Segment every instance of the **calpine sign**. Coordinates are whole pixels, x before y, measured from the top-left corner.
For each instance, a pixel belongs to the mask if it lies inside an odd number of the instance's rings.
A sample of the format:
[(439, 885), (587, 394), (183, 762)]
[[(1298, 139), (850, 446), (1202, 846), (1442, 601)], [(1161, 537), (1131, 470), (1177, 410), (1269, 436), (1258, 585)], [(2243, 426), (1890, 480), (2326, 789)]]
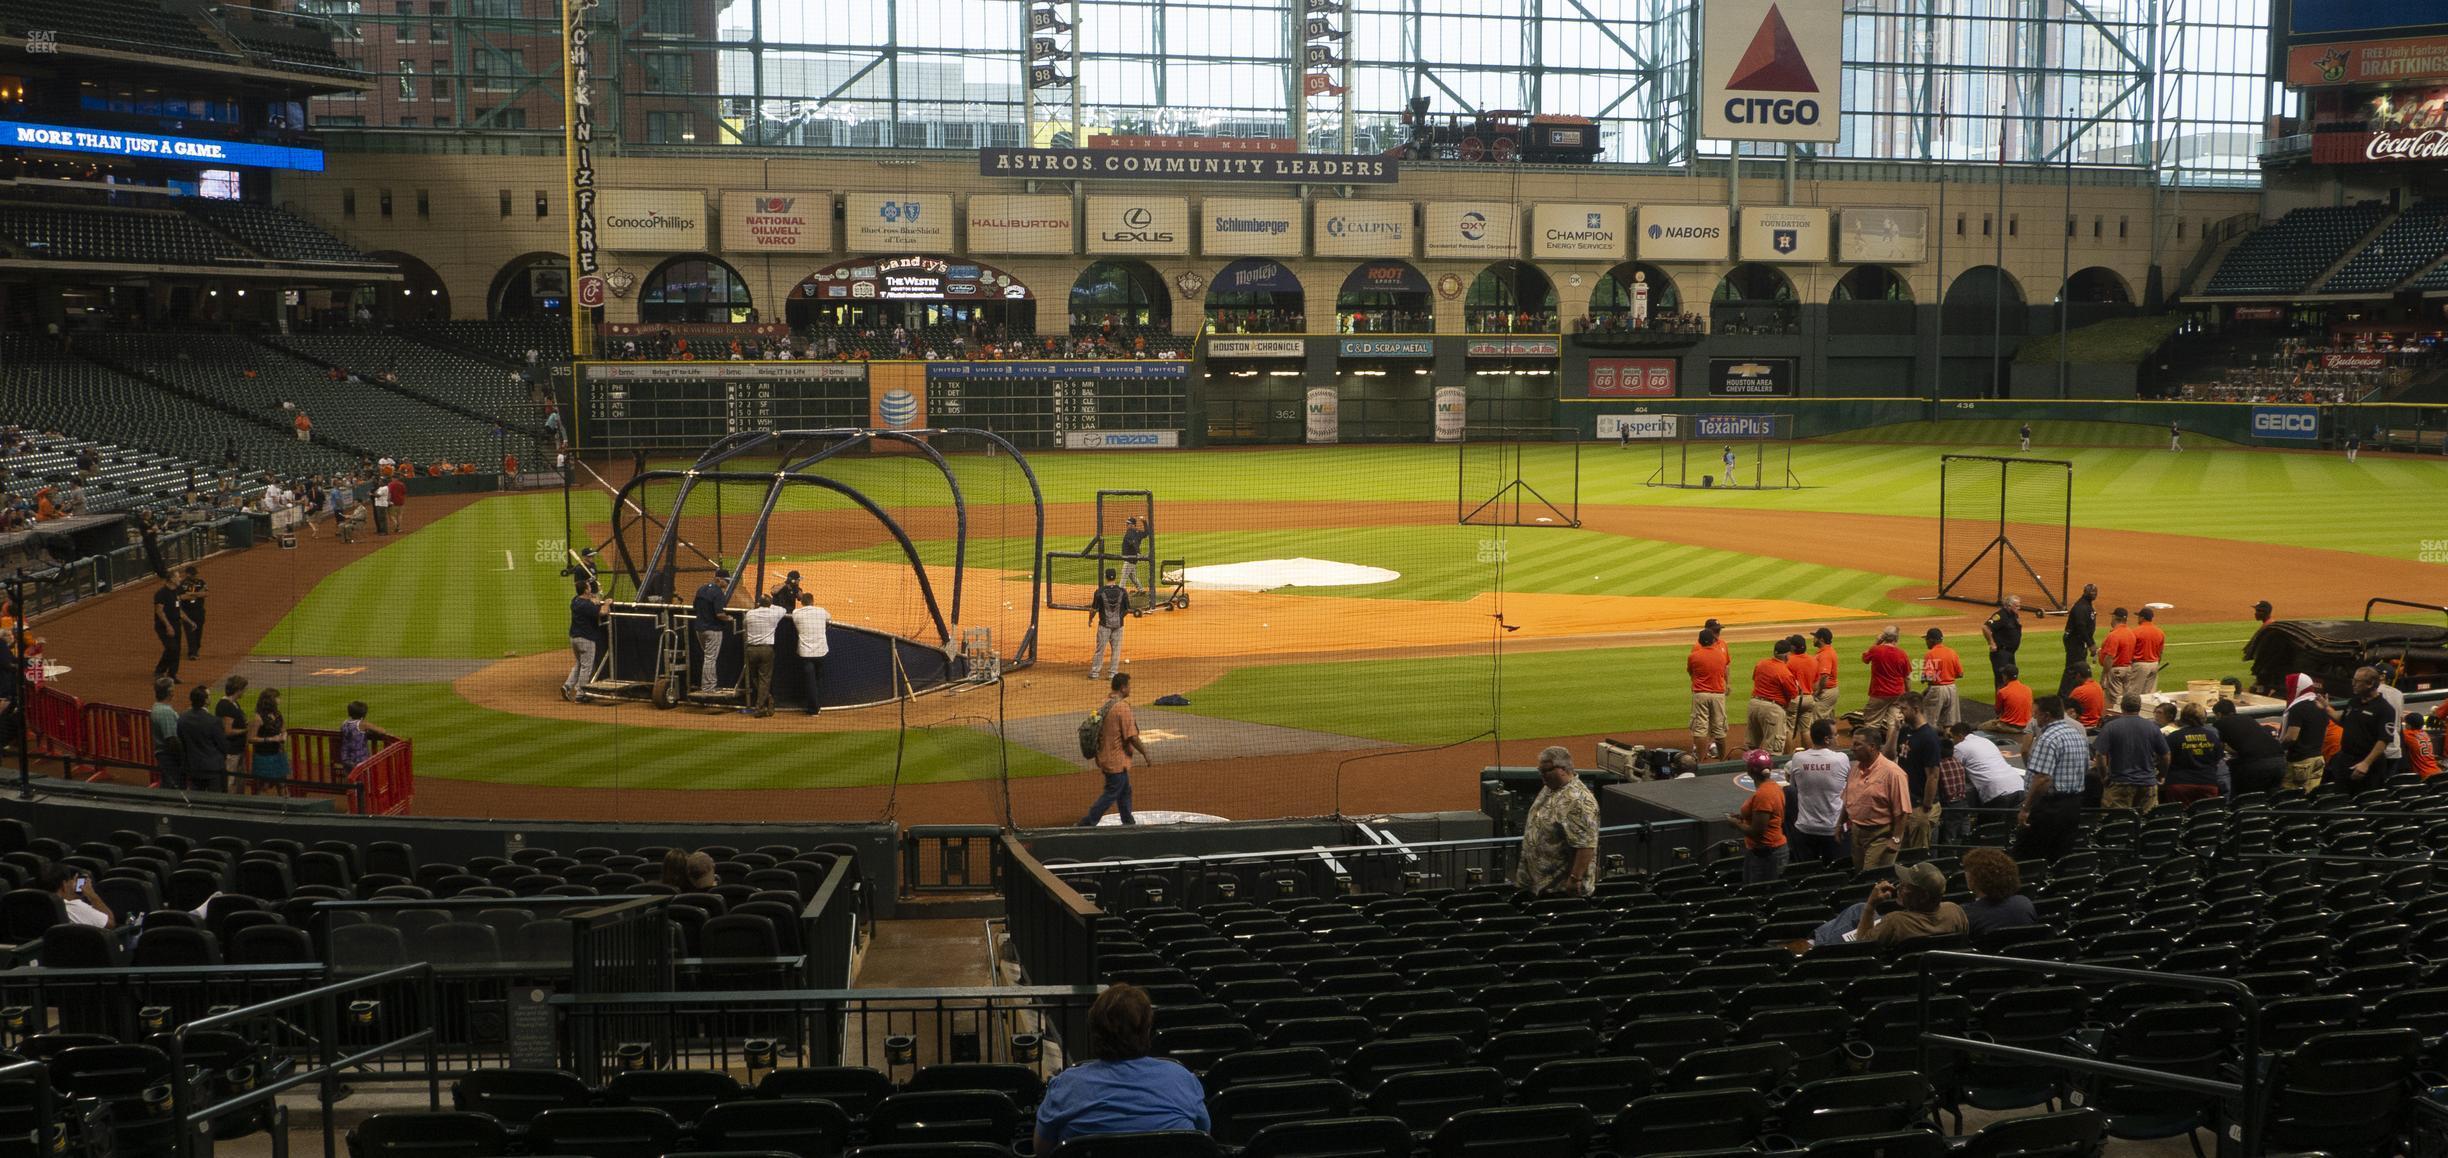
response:
[(1842, 0), (1710, 0), (1703, 10), (1702, 136), (1714, 139), (1833, 143), (1839, 139), (1839, 102), (1843, 23)]

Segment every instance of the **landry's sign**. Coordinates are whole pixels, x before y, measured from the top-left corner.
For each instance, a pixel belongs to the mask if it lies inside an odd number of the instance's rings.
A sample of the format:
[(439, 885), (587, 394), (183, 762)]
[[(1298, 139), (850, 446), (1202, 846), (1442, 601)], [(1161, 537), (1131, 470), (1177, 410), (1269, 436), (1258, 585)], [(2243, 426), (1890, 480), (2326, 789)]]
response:
[(1388, 156), (1291, 153), (1253, 153), (1234, 150), (985, 148), (979, 151), (979, 173), (984, 176), (1025, 178), (1048, 177), (1093, 180), (1182, 180), (1332, 184), (1392, 184), (1400, 177), (1397, 159)]

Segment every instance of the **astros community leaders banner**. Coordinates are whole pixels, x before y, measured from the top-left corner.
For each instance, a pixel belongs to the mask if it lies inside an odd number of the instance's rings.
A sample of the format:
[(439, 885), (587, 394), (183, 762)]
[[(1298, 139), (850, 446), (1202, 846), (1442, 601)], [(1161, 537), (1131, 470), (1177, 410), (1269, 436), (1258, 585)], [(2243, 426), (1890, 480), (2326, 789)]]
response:
[(1731, 255), (1730, 211), (1723, 205), (1642, 205), (1638, 210), (1637, 255), (1645, 261), (1724, 261)]
[(596, 208), (598, 247), (614, 251), (657, 251), (702, 250), (708, 246), (705, 193), (700, 190), (602, 189)]
[(982, 254), (1040, 254), (1067, 255), (1074, 252), (1075, 213), (1071, 198), (1063, 196), (1029, 196), (973, 195), (967, 204), (968, 252)]
[(979, 150), (979, 175), (993, 177), (1041, 177), (1094, 180), (1181, 180), (1337, 184), (1392, 184), (1399, 178), (1399, 162), (1391, 156), (1289, 153), (1210, 152), (1163, 149), (1084, 149), (986, 148)]
[(1207, 255), (1293, 257), (1302, 254), (1302, 203), (1297, 199), (1207, 198), (1201, 203), (1201, 251)]
[(833, 200), (829, 193), (804, 191), (782, 192), (733, 190), (721, 194), (722, 218), (720, 245), (727, 252), (826, 252), (831, 249)]
[(938, 194), (894, 194), (855, 193), (844, 196), (846, 248), (852, 251), (910, 250), (952, 252), (954, 213), (950, 196)]
[(1843, 0), (1710, 0), (1703, 8), (1703, 41), (1700, 104), (1702, 136), (1710, 139), (1797, 142), (1836, 142), (1839, 138), (1839, 104)]
[(1373, 257), (1409, 257), (1414, 253), (1413, 202), (1340, 202), (1318, 201), (1313, 207), (1314, 252), (1319, 256)]
[(1825, 208), (1746, 207), (1742, 210), (1741, 259), (1755, 262), (1814, 263), (1827, 261), (1829, 256), (1828, 212)]

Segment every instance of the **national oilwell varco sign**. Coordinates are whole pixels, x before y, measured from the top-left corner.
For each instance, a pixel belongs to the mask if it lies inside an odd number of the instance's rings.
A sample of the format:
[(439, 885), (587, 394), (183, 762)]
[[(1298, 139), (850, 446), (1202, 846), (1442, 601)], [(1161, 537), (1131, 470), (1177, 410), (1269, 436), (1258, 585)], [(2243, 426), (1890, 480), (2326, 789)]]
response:
[(1842, 0), (1712, 0), (1704, 7), (1702, 107), (1702, 136), (1714, 139), (1801, 142), (1836, 142), (1839, 138), (1839, 103), (1842, 38)]

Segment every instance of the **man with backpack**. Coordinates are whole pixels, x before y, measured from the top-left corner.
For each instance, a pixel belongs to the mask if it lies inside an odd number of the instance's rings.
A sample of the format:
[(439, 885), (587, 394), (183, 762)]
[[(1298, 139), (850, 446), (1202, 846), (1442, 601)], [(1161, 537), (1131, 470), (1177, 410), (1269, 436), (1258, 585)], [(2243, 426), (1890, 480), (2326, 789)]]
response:
[(1093, 759), (1105, 782), (1101, 793), (1080, 823), (1083, 828), (1096, 826), (1110, 806), (1118, 809), (1121, 824), (1135, 825), (1129, 775), (1134, 754), (1153, 763), (1137, 729), (1133, 710), (1128, 698), (1131, 679), (1128, 673), (1115, 673), (1110, 680), (1111, 696), (1097, 712), (1083, 721), (1079, 731), (1083, 756)]
[(1128, 616), (1131, 612), (1127, 589), (1117, 583), (1118, 571), (1109, 568), (1104, 573), (1104, 583), (1093, 591), (1090, 617), (1095, 629), (1095, 641), (1089, 678), (1105, 678), (1110, 657), (1110, 673), (1118, 675), (1122, 664), (1122, 633)]

